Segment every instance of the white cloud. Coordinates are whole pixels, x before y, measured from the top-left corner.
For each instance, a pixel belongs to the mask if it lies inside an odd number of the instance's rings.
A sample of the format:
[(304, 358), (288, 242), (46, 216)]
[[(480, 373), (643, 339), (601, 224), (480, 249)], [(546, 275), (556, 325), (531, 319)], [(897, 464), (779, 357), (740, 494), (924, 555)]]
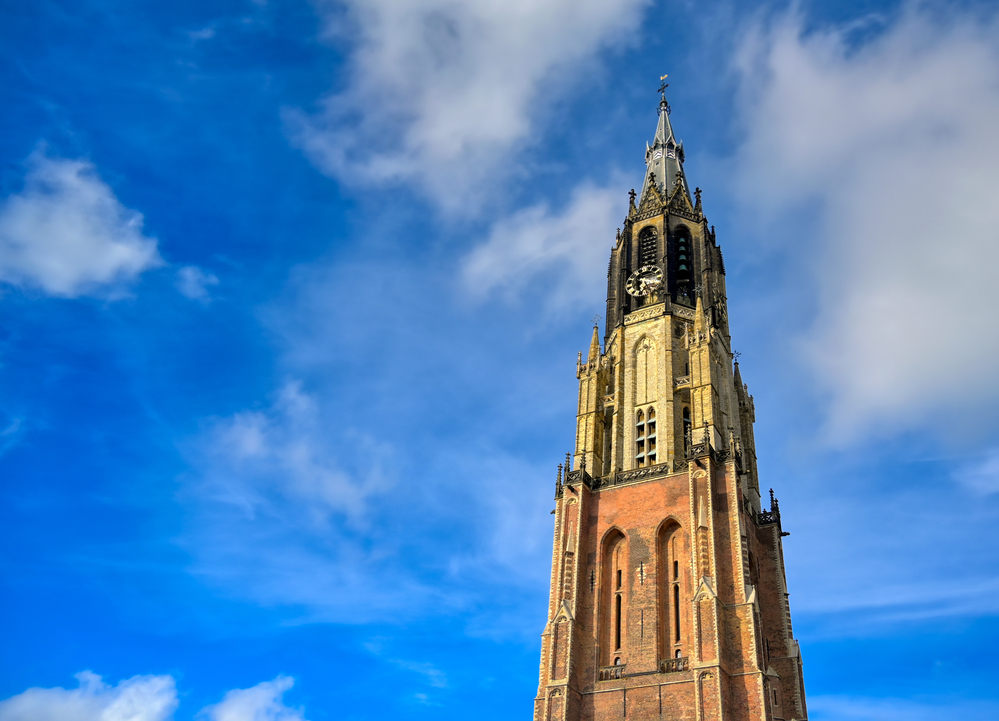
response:
[(123, 680), (115, 686), (107, 685), (100, 676), (88, 671), (76, 674), (80, 686), (76, 689), (52, 688), (32, 688), (0, 702), (0, 721), (164, 721), (171, 718), (178, 703), (174, 679), (168, 675), (158, 676), (142, 675)]
[(210, 299), (208, 287), (217, 285), (219, 281), (216, 276), (195, 266), (184, 266), (177, 272), (177, 288), (185, 297), (195, 300), (206, 302)]
[[(392, 572), (391, 540), (373, 538), (369, 506), (372, 499), (393, 487), (381, 469), (391, 458), (391, 450), (365, 438), (355, 438), (344, 424), (336, 403), (324, 405), (294, 382), (284, 385), (273, 405), (267, 409), (244, 411), (215, 421), (188, 448), (195, 474), (187, 480), (185, 499), (192, 505), (192, 527), (186, 539), (196, 559), (194, 572), (235, 594), (261, 603), (305, 607), (322, 618), (363, 622), (423, 598), (428, 593), (406, 577), (396, 577), (391, 584), (374, 583), (370, 580)], [(337, 452), (353, 441), (364, 460), (362, 475), (346, 471)]]
[(39, 149), (29, 158), (24, 190), (6, 198), (0, 205), (0, 281), (20, 287), (40, 289), (48, 294), (63, 297), (76, 297), (87, 294), (114, 292), (146, 270), (162, 264), (155, 239), (142, 235), (143, 218), (141, 214), (122, 206), (109, 186), (102, 181), (91, 163), (82, 159), (50, 158)]
[(202, 449), (212, 470), (206, 488), (215, 499), (239, 507), (250, 519), (261, 511), (266, 512), (274, 493), (308, 501), (313, 522), (322, 524), (331, 513), (341, 513), (358, 520), (363, 513), (365, 498), (380, 486), (380, 478), (376, 475), (361, 483), (341, 470), (336, 459), (330, 456), (327, 434), (330, 430), (322, 422), (315, 398), (303, 392), (298, 382), (289, 382), (281, 389), (273, 406), (266, 411), (245, 411), (219, 421), (213, 426)]
[[(50, 688), (32, 688), (0, 702), (0, 721), (169, 721), (178, 707), (178, 696), (173, 676), (139, 675), (122, 681), (113, 687), (104, 682), (100, 676), (88, 671), (76, 674), (80, 686), (76, 689)], [(282, 702), (283, 694), (294, 685), (294, 678), (279, 676), (272, 681), (261, 683), (249, 689), (235, 689), (226, 693), (221, 702), (202, 708), (197, 717), (206, 721), (306, 721), (302, 710), (290, 708)]]
[(521, 291), (540, 274), (550, 278), (548, 300), (556, 308), (603, 297), (605, 280), (600, 268), (605, 267), (613, 242), (615, 223), (622, 220), (624, 192), (583, 184), (576, 189), (567, 205), (561, 212), (553, 213), (547, 205), (541, 204), (520, 211), (494, 225), (487, 240), (471, 252), (464, 261), (463, 280), (468, 290), (480, 297), (498, 290), (510, 297)]
[[(752, 36), (738, 62), (743, 81), (741, 119), (748, 132), (736, 165), (742, 199), (760, 209), (778, 234), (787, 211), (818, 206), (820, 215), (819, 313), (803, 345), (831, 399), (829, 431), (838, 439), (921, 424), (946, 412), (949, 422), (937, 426), (960, 427), (999, 395), (999, 376), (993, 368), (999, 347), (995, 310), (999, 305), (999, 164), (999, 20), (949, 9), (938, 15), (926, 5), (910, 5), (896, 21), (857, 41), (849, 34), (857, 28), (804, 33), (800, 17), (786, 17)], [(784, 238), (788, 243), (809, 243), (801, 236)]]
[(220, 703), (206, 707), (199, 713), (199, 718), (209, 721), (306, 721), (302, 710), (290, 708), (283, 703), (282, 698), (284, 693), (294, 685), (294, 678), (279, 676), (272, 681), (262, 683), (247, 689), (237, 689), (227, 692)]
[(509, 0), (503, 3), (474, 0), (420, 0), (402, 3), (392, 0), (348, 0), (346, 13), (340, 3), (324, 2), (327, 37), (352, 46), (346, 88), (321, 100), (319, 112), (311, 115), (295, 110), (285, 114), (293, 139), (320, 170), (350, 183), (412, 182), (447, 209), (478, 202), (490, 177), (511, 171), (513, 154), (529, 141), (538, 110), (591, 72), (587, 65), (601, 48), (624, 41), (627, 30), (635, 26), (648, 0)]

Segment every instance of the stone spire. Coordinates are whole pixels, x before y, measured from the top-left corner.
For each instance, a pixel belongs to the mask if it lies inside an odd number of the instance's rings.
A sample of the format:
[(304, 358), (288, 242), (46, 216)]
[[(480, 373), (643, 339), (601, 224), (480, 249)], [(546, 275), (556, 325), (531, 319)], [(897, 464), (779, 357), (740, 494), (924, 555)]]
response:
[(598, 326), (594, 324), (594, 327), (588, 354), (588, 363), (592, 364), (600, 358), (600, 345), (598, 335)]
[(654, 139), (651, 147), (647, 142), (646, 158), (647, 170), (640, 198), (644, 198), (650, 183), (654, 183), (664, 198), (670, 195), (678, 179), (683, 182), (685, 191), (689, 191), (683, 171), (684, 152), (682, 143), (676, 140), (669, 118), (670, 109), (664, 91), (659, 107), (659, 119)]

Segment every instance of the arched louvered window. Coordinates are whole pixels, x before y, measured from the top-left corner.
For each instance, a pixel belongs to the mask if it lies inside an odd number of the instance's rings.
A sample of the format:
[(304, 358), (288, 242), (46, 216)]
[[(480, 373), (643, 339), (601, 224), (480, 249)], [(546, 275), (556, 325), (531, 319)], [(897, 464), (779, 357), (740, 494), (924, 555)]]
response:
[(684, 407), (682, 411), (683, 435), (685, 456), (689, 451), (690, 446), (692, 439), (691, 440), (692, 425), (690, 411), (689, 407)]
[(658, 237), (656, 229), (652, 227), (646, 227), (639, 233), (639, 266), (655, 265), (657, 262), (657, 257)]
[(676, 230), (676, 244), (675, 257), (676, 279), (678, 287), (683, 290), (686, 295), (693, 277), (693, 261), (691, 249), (691, 242), (689, 232), (686, 228), (681, 226)]
[(646, 429), (645, 416), (643, 410), (638, 410), (636, 417), (636, 427), (635, 440), (636, 454), (635, 458), (636, 462), (636, 467), (644, 467), (646, 458)]
[(646, 455), (647, 465), (654, 465), (656, 462), (656, 416), (654, 406), (648, 409), (646, 424)]

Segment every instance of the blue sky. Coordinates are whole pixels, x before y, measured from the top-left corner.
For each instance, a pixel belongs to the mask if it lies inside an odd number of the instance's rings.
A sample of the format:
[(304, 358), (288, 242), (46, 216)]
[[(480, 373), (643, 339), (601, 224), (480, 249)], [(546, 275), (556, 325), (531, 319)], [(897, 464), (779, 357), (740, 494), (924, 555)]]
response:
[(669, 72), (673, 124), (687, 151), (686, 169), (725, 250), (734, 344), (756, 402), (761, 482), (776, 489), (786, 521), (788, 578), (812, 719), (998, 718), (999, 556), (993, 535), (999, 516), (999, 335), (994, 310), (999, 304), (999, 15), (992, 3), (655, 3), (644, 0), (467, 0), (147, 3), (44, 1), (0, 4), (0, 72), (5, 108), (0, 145), (0, 624), (0, 719), (271, 721), (526, 717), (530, 712), (546, 605), (555, 467), (573, 442), (574, 361), (603, 305), (605, 261), (655, 126), (657, 77)]

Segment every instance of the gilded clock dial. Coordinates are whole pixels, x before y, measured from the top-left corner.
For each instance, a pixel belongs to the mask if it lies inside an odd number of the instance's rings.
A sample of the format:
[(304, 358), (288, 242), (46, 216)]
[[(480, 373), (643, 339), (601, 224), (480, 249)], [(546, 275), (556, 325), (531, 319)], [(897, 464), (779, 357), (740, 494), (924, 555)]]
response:
[(662, 270), (658, 266), (652, 265), (647, 265), (640, 268), (630, 275), (626, 283), (626, 289), (629, 294), (639, 297), (645, 296), (653, 292), (662, 285), (664, 275)]

